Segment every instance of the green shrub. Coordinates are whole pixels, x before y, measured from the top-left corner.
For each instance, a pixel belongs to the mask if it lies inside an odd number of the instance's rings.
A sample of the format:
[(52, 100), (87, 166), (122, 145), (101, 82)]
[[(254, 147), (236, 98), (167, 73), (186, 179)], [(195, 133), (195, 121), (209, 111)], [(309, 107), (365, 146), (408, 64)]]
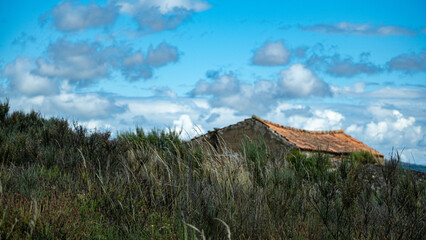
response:
[(353, 152), (350, 155), (350, 160), (351, 160), (357, 163), (364, 164), (374, 164), (378, 163), (377, 159), (374, 156), (374, 155), (367, 151), (361, 150)]

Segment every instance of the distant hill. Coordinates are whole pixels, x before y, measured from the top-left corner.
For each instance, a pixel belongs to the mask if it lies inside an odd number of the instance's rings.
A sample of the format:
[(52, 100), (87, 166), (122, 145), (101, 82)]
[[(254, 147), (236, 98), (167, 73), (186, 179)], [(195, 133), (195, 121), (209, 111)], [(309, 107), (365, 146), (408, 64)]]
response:
[(409, 163), (401, 162), (402, 168), (407, 169), (408, 169), (420, 172), (426, 173), (426, 166), (422, 165), (413, 164)]

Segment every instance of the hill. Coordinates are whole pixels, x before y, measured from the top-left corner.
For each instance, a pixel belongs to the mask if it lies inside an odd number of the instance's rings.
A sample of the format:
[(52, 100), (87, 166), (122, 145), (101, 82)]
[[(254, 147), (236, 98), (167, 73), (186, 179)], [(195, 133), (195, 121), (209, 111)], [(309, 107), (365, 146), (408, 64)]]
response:
[(384, 166), (371, 164), (362, 159), (348, 159), (334, 169), (327, 154), (318, 154), (307, 156), (297, 151), (288, 154), (286, 159), (275, 159), (264, 142), (247, 139), (241, 145), (242, 155), (223, 155), (208, 147), (200, 148), (179, 140), (179, 134), (173, 131), (154, 131), (146, 132), (138, 128), (133, 132), (120, 133), (116, 139), (110, 139), (109, 132), (90, 132), (75, 123), (71, 124), (63, 119), (44, 119), (37, 113), (9, 112), (8, 103), (2, 103), (0, 110), (0, 239), (241, 239), (422, 239), (426, 233), (426, 185), (425, 180), (401, 168), (398, 153), (394, 154)]
[(426, 173), (426, 166), (422, 165), (415, 164), (403, 162), (401, 162), (402, 168), (407, 169), (413, 170), (414, 171)]

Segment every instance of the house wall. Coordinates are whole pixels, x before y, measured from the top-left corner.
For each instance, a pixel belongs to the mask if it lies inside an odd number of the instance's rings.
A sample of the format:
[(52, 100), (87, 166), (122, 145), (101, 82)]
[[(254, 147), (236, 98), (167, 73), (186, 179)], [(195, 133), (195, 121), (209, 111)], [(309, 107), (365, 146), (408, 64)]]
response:
[[(342, 162), (343, 158), (349, 156), (347, 155), (337, 154), (327, 153), (325, 153), (329, 155), (331, 162), (334, 166), (337, 166)], [(301, 150), (302, 151), (300, 152), (310, 157), (318, 153), (317, 151), (313, 151)]]
[(264, 125), (256, 120), (252, 119), (246, 119), (246, 120), (222, 129), (219, 129), (204, 136), (201, 141), (206, 141), (213, 146), (220, 152), (224, 153), (231, 152), (241, 152), (242, 142), (246, 137), (251, 140), (256, 141), (260, 138), (264, 141), (266, 145), (274, 156), (278, 158), (282, 158), (288, 151), (294, 147), (294, 145), (286, 141)]

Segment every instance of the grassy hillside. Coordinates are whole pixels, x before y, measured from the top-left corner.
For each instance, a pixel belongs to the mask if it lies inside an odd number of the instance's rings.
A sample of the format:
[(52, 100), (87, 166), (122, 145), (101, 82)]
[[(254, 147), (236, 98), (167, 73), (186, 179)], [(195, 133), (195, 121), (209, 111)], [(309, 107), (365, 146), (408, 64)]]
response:
[(331, 170), (328, 156), (319, 154), (310, 158), (295, 151), (288, 155), (287, 160), (274, 158), (262, 141), (242, 141), (242, 156), (219, 155), (209, 147), (200, 148), (181, 141), (175, 131), (157, 131), (145, 132), (141, 129), (121, 134), (112, 141), (108, 132), (90, 132), (75, 123), (73, 128), (65, 119), (43, 119), (36, 113), (9, 112), (9, 105), (3, 102), (0, 106), (0, 239), (231, 239), (422, 239), (426, 233), (426, 182), (415, 179), (410, 172), (401, 169), (398, 153), (391, 157), (384, 167), (371, 165), (369, 160), (358, 159), (364, 154), (355, 154), (335, 170)]

